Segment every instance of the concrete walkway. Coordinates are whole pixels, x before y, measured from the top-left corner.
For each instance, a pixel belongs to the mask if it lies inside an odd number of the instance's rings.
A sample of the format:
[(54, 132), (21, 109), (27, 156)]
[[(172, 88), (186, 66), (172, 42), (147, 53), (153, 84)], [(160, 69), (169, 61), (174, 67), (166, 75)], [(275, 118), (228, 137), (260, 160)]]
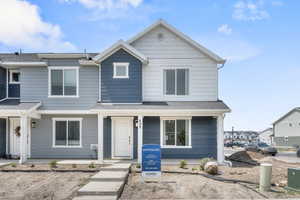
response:
[(300, 159), (298, 156), (297, 158), (296, 152), (279, 152), (274, 158), (277, 160), (282, 161), (288, 163), (292, 163), (297, 164), (295, 163), (300, 163)]
[(75, 200), (116, 200), (121, 194), (128, 177), (129, 172), (131, 165), (130, 163), (118, 163), (112, 165), (101, 168), (101, 171), (96, 174), (90, 178), (90, 182), (78, 190), (77, 195), (79, 195), (72, 200)]

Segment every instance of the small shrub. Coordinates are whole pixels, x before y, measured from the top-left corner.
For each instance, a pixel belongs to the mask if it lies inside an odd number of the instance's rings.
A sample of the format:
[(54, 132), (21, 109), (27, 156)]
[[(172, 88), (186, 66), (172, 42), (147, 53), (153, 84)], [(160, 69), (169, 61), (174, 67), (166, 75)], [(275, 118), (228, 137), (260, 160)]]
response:
[(91, 162), (88, 167), (91, 168), (96, 168), (95, 164), (93, 163), (95, 162)]
[(31, 164), (30, 167), (33, 168), (36, 166), (33, 164)]
[(49, 163), (50, 168), (57, 168), (57, 161), (55, 160), (51, 161)]
[(186, 168), (187, 162), (185, 160), (181, 160), (180, 162), (180, 166), (179, 167), (183, 169)]
[(207, 162), (212, 161), (214, 160), (211, 158), (204, 158), (200, 160), (200, 170), (204, 170), (204, 168)]
[(136, 163), (136, 168), (141, 168), (141, 166), (139, 162), (137, 165)]
[(77, 165), (76, 164), (72, 164), (72, 168), (77, 168)]
[(15, 167), (14, 168), (16, 167), (16, 163), (11, 163), (11, 167)]
[(197, 169), (198, 168), (194, 167), (193, 166), (192, 171), (197, 171)]

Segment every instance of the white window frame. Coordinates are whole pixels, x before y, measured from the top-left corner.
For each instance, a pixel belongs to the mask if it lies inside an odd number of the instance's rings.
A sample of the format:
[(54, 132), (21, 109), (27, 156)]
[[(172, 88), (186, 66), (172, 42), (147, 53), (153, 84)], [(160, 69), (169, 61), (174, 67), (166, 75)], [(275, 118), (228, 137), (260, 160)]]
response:
[[(121, 62), (114, 62), (113, 65), (113, 78), (116, 79), (122, 79), (129, 78), (129, 63)], [(116, 73), (116, 71), (117, 67), (121, 67), (119, 66), (127, 68), (126, 69), (126, 75), (124, 76), (118, 76)]]
[[(191, 75), (191, 69), (190, 67), (180, 66), (176, 66), (172, 67), (164, 67), (162, 70), (162, 92), (163, 96), (168, 97), (185, 97), (190, 96), (191, 79), (190, 77)], [(183, 95), (180, 95), (176, 94), (177, 92), (177, 69), (183, 69), (188, 70), (188, 89), (187, 94)], [(165, 87), (166, 85), (166, 79), (164, 71), (166, 70), (175, 70), (175, 94), (174, 95), (168, 94), (165, 93), (166, 89)]]
[[(79, 98), (79, 66), (74, 66), (66, 67), (59, 66), (55, 67), (48, 67), (48, 97), (51, 98)], [(75, 69), (76, 71), (76, 95), (64, 95), (64, 70), (68, 70), (69, 69)], [(63, 72), (63, 95), (52, 95), (51, 92), (52, 92), (51, 89), (51, 70), (62, 70)]]
[[(53, 135), (52, 140), (53, 138), (52, 144), (52, 148), (82, 148), (82, 118), (52, 118), (52, 133)], [(79, 145), (77, 146), (68, 146), (68, 121), (79, 121), (79, 135), (80, 133), (79, 140), (80, 138)], [(58, 121), (66, 121), (67, 126), (66, 127), (67, 131), (67, 135), (66, 140), (67, 145), (56, 145), (55, 140), (56, 142), (56, 122)]]
[[(17, 69), (13, 70), (8, 70), (9, 72), (9, 84), (20, 84), (20, 78), (21, 74), (20, 70), (15, 70)], [(19, 81), (17, 82), (13, 81), (13, 75), (12, 77), (13, 73), (19, 73)]]
[[(160, 144), (161, 148), (192, 148), (192, 142), (191, 144), (192, 138), (192, 131), (191, 127), (192, 123), (192, 117), (161, 117), (160, 120)], [(189, 134), (189, 138), (188, 145), (186, 146), (168, 145), (164, 145), (164, 121), (166, 121), (166, 120), (188, 120), (189, 122), (189, 130), (188, 128)], [(175, 132), (175, 142), (177, 138), (177, 133)], [(176, 121), (175, 122), (175, 131), (178, 131), (176, 129)]]

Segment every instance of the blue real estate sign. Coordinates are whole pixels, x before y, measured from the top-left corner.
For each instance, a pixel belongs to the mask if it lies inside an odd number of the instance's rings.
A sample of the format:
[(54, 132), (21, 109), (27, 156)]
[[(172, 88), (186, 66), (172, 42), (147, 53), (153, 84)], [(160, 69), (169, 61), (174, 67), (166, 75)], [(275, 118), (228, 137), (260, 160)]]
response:
[(142, 148), (142, 176), (145, 177), (159, 177), (161, 174), (161, 150), (160, 145), (152, 144), (144, 144)]

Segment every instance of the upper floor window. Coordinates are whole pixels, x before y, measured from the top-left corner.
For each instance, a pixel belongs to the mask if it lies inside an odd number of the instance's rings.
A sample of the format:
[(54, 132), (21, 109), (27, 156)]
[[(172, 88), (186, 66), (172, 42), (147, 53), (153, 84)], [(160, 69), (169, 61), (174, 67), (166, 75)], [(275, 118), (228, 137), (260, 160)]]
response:
[(165, 69), (163, 73), (164, 73), (164, 95), (188, 95), (189, 91), (189, 70), (187, 69), (179, 68), (177, 69)]
[(77, 67), (49, 67), (49, 96), (52, 97), (78, 97), (78, 90), (79, 68)]
[(129, 78), (129, 63), (113, 63), (113, 78)]
[(20, 71), (18, 70), (9, 70), (9, 83), (12, 84), (19, 84), (20, 82)]

